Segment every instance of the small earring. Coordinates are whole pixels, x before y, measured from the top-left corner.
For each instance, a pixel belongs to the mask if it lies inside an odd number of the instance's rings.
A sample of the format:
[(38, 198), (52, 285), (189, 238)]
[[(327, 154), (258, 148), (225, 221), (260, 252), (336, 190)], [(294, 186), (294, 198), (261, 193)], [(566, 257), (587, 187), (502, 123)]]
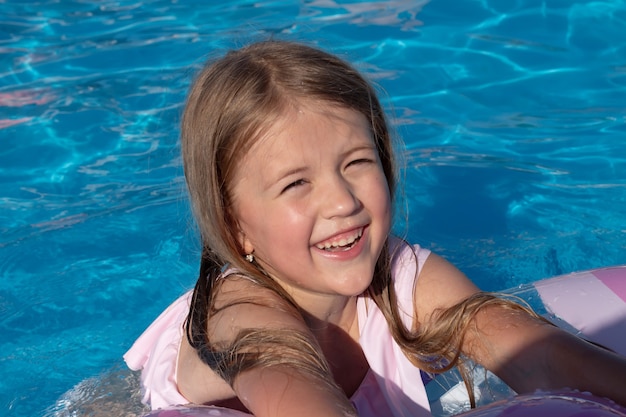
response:
[(245, 259), (250, 263), (254, 262), (254, 255), (251, 253), (245, 255)]

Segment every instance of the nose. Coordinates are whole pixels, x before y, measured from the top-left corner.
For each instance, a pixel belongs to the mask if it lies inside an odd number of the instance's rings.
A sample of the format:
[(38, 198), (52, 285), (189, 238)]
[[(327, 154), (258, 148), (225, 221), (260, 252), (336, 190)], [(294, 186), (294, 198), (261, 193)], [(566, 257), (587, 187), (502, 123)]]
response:
[(355, 192), (354, 185), (350, 183), (340, 176), (336, 176), (325, 183), (322, 188), (322, 192), (320, 196), (320, 203), (322, 207), (322, 216), (326, 218), (345, 217), (352, 215), (359, 211), (362, 205)]

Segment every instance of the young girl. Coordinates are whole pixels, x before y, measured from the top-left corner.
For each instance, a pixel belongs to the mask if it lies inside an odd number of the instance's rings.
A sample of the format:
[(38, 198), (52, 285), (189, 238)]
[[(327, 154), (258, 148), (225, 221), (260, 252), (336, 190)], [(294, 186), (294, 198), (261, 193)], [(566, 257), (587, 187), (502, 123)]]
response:
[(186, 179), (203, 246), (200, 274), (193, 293), (186, 294), (161, 315), (125, 356), (131, 369), (142, 369), (145, 402), (155, 408), (187, 403), (216, 405), (260, 416), (429, 416), (429, 407), (420, 371), (441, 372), (469, 358), (494, 372), (517, 392), (567, 387), (590, 391), (626, 404), (626, 359), (565, 333), (519, 305), (479, 291), (463, 274), (439, 256), (390, 236), (396, 173), (390, 135), (381, 106), (371, 86), (351, 66), (332, 55), (307, 46), (281, 41), (267, 41), (244, 47), (205, 67), (191, 89), (182, 122), (182, 148)]

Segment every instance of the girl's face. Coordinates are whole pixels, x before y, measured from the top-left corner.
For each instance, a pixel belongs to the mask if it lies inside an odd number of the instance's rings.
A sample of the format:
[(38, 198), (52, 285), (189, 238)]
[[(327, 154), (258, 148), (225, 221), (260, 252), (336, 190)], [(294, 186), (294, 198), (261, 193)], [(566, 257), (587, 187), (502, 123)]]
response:
[(233, 190), (235, 214), (240, 230), (239, 238), (246, 253), (252, 252), (261, 266), (303, 306), (321, 296), (351, 296), (361, 294), (371, 283), (375, 266), (390, 229), (391, 209), (389, 189), (368, 123), (364, 116), (354, 111), (326, 104), (305, 102), (292, 110), (269, 129), (267, 133), (249, 149), (238, 168), (234, 177)]

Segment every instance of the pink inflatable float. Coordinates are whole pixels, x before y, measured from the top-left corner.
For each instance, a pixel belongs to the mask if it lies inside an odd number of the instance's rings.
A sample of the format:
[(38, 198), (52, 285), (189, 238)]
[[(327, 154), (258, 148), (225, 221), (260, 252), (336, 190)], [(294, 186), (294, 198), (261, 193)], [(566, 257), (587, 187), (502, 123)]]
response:
[(481, 407), (475, 410), (457, 415), (459, 417), (561, 417), (621, 417), (626, 416), (626, 409), (607, 399), (598, 397), (587, 393), (562, 391), (564, 392), (538, 392), (534, 394), (522, 395)]
[[(626, 356), (626, 266), (618, 266), (575, 273), (542, 280), (505, 291), (521, 298), (557, 325), (582, 337), (600, 344)], [(607, 399), (576, 391), (542, 392), (517, 396), (496, 377), (483, 369), (478, 369), (475, 373), (476, 395), (478, 408), (470, 411), (467, 393), (458, 373), (452, 372), (438, 376), (427, 383), (426, 387), (433, 416), (444, 416), (459, 415), (465, 417), (521, 417), (525, 416), (542, 417), (613, 417), (617, 416), (626, 417), (626, 409)], [(218, 407), (198, 406), (194, 407), (178, 407), (153, 411), (144, 417), (246, 417), (251, 415)]]
[[(594, 396), (588, 393), (572, 392), (539, 392), (535, 394), (517, 396), (508, 400), (504, 400), (467, 412), (455, 415), (461, 417), (597, 417), (626, 417), (626, 410), (607, 399)], [(147, 417), (232, 417), (247, 417), (251, 415), (217, 407), (198, 406), (196, 407), (179, 407), (155, 411), (146, 416)]]
[(576, 330), (582, 336), (626, 356), (626, 266), (616, 267), (599, 269), (561, 276), (537, 282), (533, 285), (540, 297), (542, 303), (549, 315), (548, 318), (556, 318), (555, 325), (563, 321)]

